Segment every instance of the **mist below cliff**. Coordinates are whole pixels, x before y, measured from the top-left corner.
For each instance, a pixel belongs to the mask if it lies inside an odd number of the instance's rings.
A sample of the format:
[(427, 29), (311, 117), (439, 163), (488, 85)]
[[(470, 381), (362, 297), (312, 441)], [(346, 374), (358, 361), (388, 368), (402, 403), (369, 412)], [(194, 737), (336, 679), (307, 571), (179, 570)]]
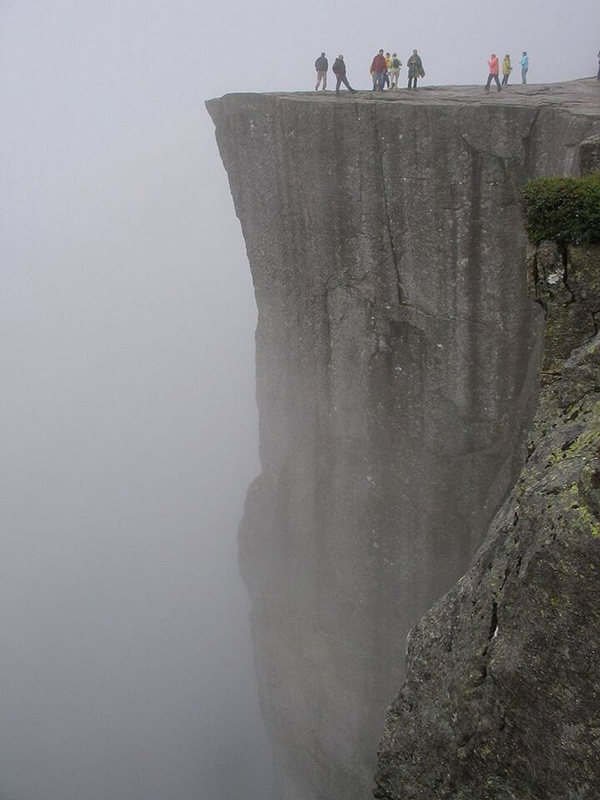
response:
[[(62, 2), (48, 10), (25, 3), (3, 8), (0, 154), (3, 175), (0, 316), (2, 355), (0, 502), (1, 557), (0, 564), (0, 797), (4, 800), (201, 800), (262, 800), (269, 795), (270, 761), (258, 707), (247, 624), (248, 602), (238, 571), (236, 537), (246, 487), (257, 471), (253, 341), (255, 309), (243, 246), (217, 159), (210, 119), (182, 91), (168, 94), (147, 65), (136, 60), (149, 31), (121, 50), (114, 41), (126, 26), (117, 9), (86, 4), (86, 10)], [(98, 59), (99, 42), (105, 52), (114, 44), (110, 60)], [(225, 217), (217, 230), (212, 214)]]

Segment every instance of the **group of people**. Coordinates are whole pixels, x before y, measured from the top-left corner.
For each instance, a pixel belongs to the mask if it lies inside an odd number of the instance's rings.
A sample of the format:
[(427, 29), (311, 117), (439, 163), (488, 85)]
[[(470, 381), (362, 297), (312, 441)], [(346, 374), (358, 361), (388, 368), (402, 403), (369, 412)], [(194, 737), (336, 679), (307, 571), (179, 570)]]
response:
[[(391, 54), (380, 49), (378, 53), (374, 57), (371, 64), (370, 71), (373, 83), (373, 91), (384, 91), (384, 88), (393, 89), (398, 87), (399, 76), (402, 63), (395, 52)], [(416, 90), (418, 78), (422, 78), (425, 74), (422, 62), (417, 50), (415, 49), (407, 61), (408, 73), (408, 89), (412, 88)]]
[[(505, 55), (502, 64), (502, 84), (499, 79), (500, 65), (498, 56), (493, 52), (488, 61), (489, 72), (485, 90), (489, 91), (492, 80), (496, 82), (497, 91), (501, 91), (502, 87), (508, 85), (509, 78), (512, 71), (513, 70), (509, 53)], [(523, 50), (520, 62), (522, 83), (527, 84), (527, 75), (529, 67), (529, 57), (527, 52)]]
[[(402, 62), (396, 53), (385, 52), (381, 48), (371, 61), (370, 72), (373, 84), (372, 90), (376, 92), (398, 88), (399, 75)], [(510, 75), (513, 69), (510, 54), (505, 55), (502, 64), (502, 84), (499, 79), (500, 69), (500, 63), (497, 55), (493, 52), (488, 62), (489, 72), (485, 90), (489, 91), (491, 83), (495, 81), (498, 91), (508, 84)], [(418, 79), (425, 76), (422, 60), (415, 48), (407, 61), (408, 75), (408, 89), (416, 90)], [(345, 86), (352, 94), (357, 92), (350, 85), (347, 78), (344, 57), (341, 53), (336, 59), (331, 69), (336, 77), (336, 95), (339, 96), (341, 84)], [(329, 65), (326, 55), (323, 51), (314, 63), (317, 75), (315, 90), (326, 90)], [(529, 56), (524, 50), (520, 62), (522, 83), (526, 85), (529, 66)]]
[[(386, 88), (391, 89), (397, 88), (402, 61), (398, 58), (397, 53), (385, 53), (381, 48), (371, 63), (370, 72), (373, 82), (373, 91), (382, 91)], [(416, 90), (418, 78), (422, 78), (425, 74), (420, 56), (415, 48), (407, 61), (408, 73), (408, 87)], [(339, 95), (341, 84), (345, 85), (350, 92), (356, 93), (347, 80), (344, 56), (340, 53), (333, 64), (332, 70), (336, 78), (336, 95)], [(323, 51), (315, 62), (315, 67), (317, 76), (315, 90), (326, 90), (329, 65), (326, 55)]]
[[(341, 84), (345, 85), (348, 90), (352, 93), (356, 93), (356, 90), (351, 87), (346, 76), (346, 66), (344, 61), (344, 57), (341, 53), (336, 59), (332, 68), (333, 73), (336, 77), (336, 94), (339, 95)], [(326, 90), (327, 86), (327, 74), (329, 66), (328, 59), (323, 51), (320, 57), (316, 59), (315, 66), (317, 74), (317, 80), (315, 88), (318, 91), (322, 83), (322, 90)]]

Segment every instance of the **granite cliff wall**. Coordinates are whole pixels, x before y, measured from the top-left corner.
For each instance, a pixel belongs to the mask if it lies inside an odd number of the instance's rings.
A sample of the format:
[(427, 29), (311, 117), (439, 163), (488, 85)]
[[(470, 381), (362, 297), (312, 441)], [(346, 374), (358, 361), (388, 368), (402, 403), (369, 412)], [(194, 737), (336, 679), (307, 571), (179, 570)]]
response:
[[(388, 714), (380, 748), (375, 797), (385, 800), (596, 800), (600, 794), (600, 699), (597, 680), (600, 632), (600, 335), (594, 333), (592, 309), (600, 309), (600, 245), (571, 249), (566, 263), (573, 294), (566, 298), (551, 278), (563, 269), (562, 258), (545, 274), (551, 279), (544, 289), (548, 317), (545, 383), (520, 479), (500, 510), (472, 567), (456, 586), (429, 611), (410, 634), (407, 681)], [(578, 346), (565, 362), (566, 343), (569, 339)], [(557, 339), (557, 328), (567, 335)]]
[(493, 516), (514, 483), (521, 464), (521, 446), (535, 406), (541, 321), (525, 291), (525, 242), (517, 191), (523, 180), (537, 174), (569, 174), (577, 169), (579, 143), (598, 127), (586, 82), (556, 87), (525, 87), (502, 99), (464, 88), (351, 99), (309, 95), (232, 95), (208, 104), (246, 242), (258, 304), (257, 377), (262, 473), (251, 486), (240, 532), (240, 564), (252, 601), (252, 625), (261, 706), (277, 757), (277, 800), (362, 800), (370, 795), (377, 745), (386, 708), (402, 681), (406, 632), (465, 570)]

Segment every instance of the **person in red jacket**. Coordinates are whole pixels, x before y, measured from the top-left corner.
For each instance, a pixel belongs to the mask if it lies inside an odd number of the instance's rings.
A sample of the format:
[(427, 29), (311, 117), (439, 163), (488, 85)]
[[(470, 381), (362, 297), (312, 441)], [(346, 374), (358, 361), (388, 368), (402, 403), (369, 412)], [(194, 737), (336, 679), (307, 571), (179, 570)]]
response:
[(498, 56), (494, 53), (492, 53), (490, 59), (488, 60), (489, 72), (487, 82), (485, 88), (486, 91), (489, 91), (492, 79), (495, 80), (497, 87), (497, 91), (501, 91), (501, 85), (499, 79), (499, 61)]
[(378, 54), (373, 59), (370, 70), (373, 80), (373, 91), (383, 91), (385, 76), (387, 69), (387, 65), (383, 49), (380, 49)]

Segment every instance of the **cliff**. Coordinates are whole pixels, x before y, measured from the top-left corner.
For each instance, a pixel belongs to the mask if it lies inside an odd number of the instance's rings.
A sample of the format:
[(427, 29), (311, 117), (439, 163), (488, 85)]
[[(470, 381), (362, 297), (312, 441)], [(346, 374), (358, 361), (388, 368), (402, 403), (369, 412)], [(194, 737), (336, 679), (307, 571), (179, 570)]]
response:
[[(509, 800), (595, 800), (600, 794), (600, 699), (597, 682), (600, 633), (600, 336), (590, 330), (591, 308), (600, 309), (600, 246), (570, 249), (565, 269), (546, 255), (549, 281), (541, 291), (546, 300), (547, 326), (546, 380), (528, 449), (528, 457), (516, 487), (501, 509), (473, 567), (412, 631), (409, 641), (408, 679), (388, 715), (381, 745), (375, 797), (387, 800)], [(564, 347), (565, 337), (575, 343), (587, 339), (565, 362), (558, 341)], [(552, 278), (558, 270), (561, 284), (569, 276), (572, 294), (566, 297)], [(556, 338), (557, 327), (565, 336)]]
[(536, 403), (541, 315), (526, 292), (525, 237), (518, 198), (519, 185), (536, 174), (570, 174), (578, 169), (579, 143), (600, 128), (595, 82), (582, 81), (553, 87), (516, 87), (495, 97), (467, 87), (339, 98), (326, 95), (233, 95), (208, 103), (246, 242), (258, 304), (257, 376), (262, 474), (250, 488), (240, 535), (240, 564), (252, 601), (252, 624), (261, 706), (277, 756), (277, 800), (352, 800), (369, 796), (384, 712), (402, 682), (405, 640), (409, 628), (465, 572), (492, 518), (514, 484), (522, 462), (521, 448)]

